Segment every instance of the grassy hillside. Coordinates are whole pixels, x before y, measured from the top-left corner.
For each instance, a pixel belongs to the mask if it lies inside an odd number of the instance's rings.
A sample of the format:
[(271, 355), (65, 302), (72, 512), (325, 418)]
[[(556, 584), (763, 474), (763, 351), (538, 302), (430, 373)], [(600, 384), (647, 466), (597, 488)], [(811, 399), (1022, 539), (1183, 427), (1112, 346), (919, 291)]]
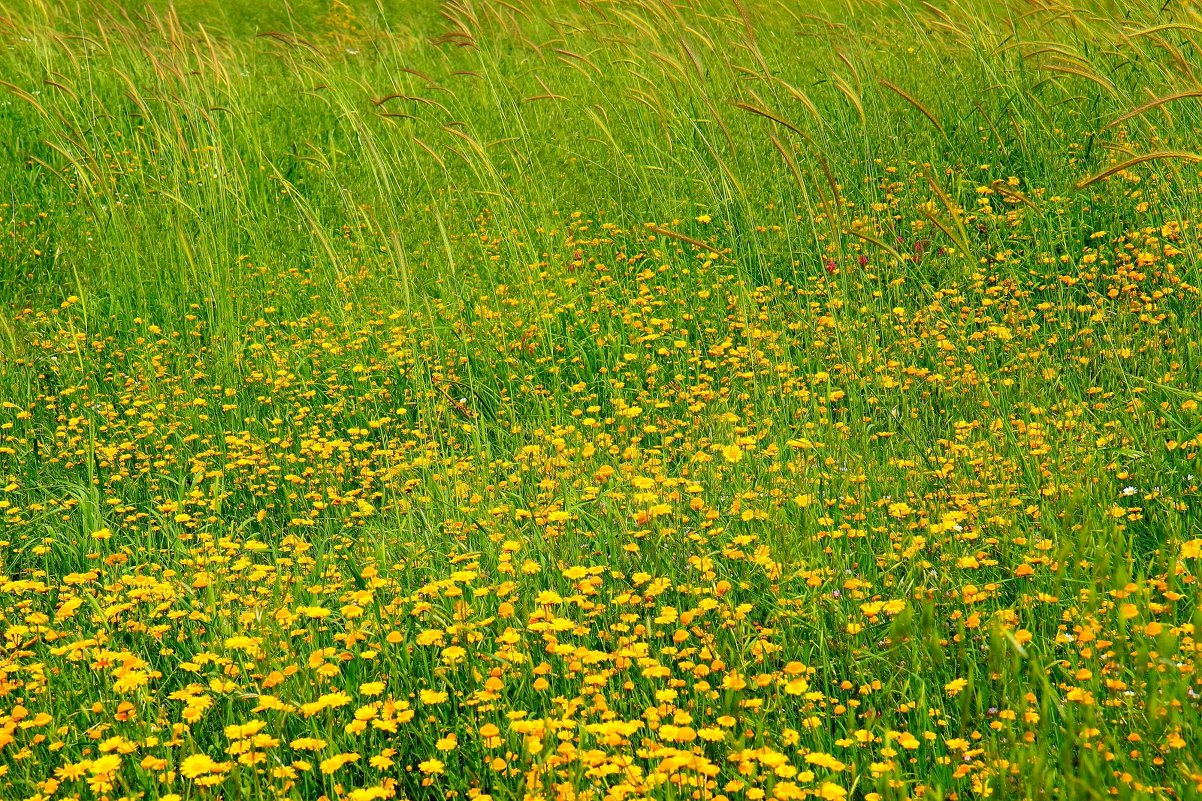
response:
[(741, 799), (1198, 798), (1202, 793), (1200, 702), (1202, 366), (1201, 11), (1176, 1), (529, 0), (81, 3), (0, 0), (0, 797), (130, 799)]

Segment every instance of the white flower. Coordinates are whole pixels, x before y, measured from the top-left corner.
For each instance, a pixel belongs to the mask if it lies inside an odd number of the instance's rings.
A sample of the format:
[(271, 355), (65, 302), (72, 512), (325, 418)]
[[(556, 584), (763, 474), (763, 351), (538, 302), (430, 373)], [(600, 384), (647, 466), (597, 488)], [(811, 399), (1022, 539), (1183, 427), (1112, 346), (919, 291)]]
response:
[(1137, 490), (1134, 486), (1127, 486), (1122, 489), (1120, 494), (1124, 496), (1130, 496), (1136, 494)]

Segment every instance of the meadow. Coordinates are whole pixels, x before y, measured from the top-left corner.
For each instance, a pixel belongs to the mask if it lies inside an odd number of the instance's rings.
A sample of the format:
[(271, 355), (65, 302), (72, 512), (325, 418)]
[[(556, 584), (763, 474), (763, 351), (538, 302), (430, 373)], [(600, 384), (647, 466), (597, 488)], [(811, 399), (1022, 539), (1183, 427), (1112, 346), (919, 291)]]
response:
[(561, 801), (746, 801), (1025, 798), (1202, 798), (1202, 495), (1202, 82), (1202, 9), (1178, 0), (294, 0), (290, 3), (0, 1), (0, 798)]

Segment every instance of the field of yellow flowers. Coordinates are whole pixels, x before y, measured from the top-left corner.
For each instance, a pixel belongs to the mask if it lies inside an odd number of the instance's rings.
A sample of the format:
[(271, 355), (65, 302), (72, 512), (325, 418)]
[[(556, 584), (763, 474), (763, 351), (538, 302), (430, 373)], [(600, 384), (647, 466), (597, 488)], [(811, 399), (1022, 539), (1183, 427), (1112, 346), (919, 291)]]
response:
[(1202, 463), (1202, 82), (1202, 12), (1187, 2), (1088, 0), (348, 0), (135, 2), (0, 0), (0, 799), (504, 801), (742, 801), (1036, 798), (1202, 798)]

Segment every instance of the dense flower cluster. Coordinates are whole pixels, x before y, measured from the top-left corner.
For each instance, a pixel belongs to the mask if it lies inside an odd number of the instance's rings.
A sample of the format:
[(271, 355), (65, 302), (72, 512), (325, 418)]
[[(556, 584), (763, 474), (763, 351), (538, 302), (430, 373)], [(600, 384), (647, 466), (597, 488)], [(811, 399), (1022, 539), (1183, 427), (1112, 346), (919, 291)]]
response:
[[(988, 273), (870, 315), (841, 302), (840, 280), (881, 295), (901, 284), (858, 258), (805, 283), (747, 286), (713, 253), (696, 253), (575, 216), (564, 233), (582, 265), (571, 296), (496, 288), (476, 297), (477, 326), (441, 340), (368, 305), (350, 328), (319, 315), (290, 321), (269, 310), (251, 322), (238, 384), (205, 373), (202, 324), (170, 334), (141, 319), (135, 333), (77, 334), (74, 304), (29, 321), (41, 334), (17, 365), (54, 390), (6, 406), (4, 731), (5, 779), (12, 787), (113, 797), (153, 787), (161, 797), (232, 784), (359, 799), (442, 794), (633, 798), (671, 792), (701, 798), (836, 798), (937, 784), (975, 794), (1009, 779), (1046, 737), (1094, 758), (1140, 762), (1147, 772), (1115, 772), (1115, 786), (1196, 781), (1197, 645), (1191, 607), (1202, 541), (1184, 538), (1195, 479), (1197, 401), (1175, 386), (1184, 346), (1164, 319), (1199, 307), (1173, 256), (1192, 231), (1152, 230), (1096, 238), (1070, 267), (1021, 281)], [(1077, 400), (1055, 397), (1063, 381), (1094, 381)], [(527, 425), (530, 406), (556, 409), (555, 422)], [(1107, 376), (1109, 354), (1134, 369)]]

